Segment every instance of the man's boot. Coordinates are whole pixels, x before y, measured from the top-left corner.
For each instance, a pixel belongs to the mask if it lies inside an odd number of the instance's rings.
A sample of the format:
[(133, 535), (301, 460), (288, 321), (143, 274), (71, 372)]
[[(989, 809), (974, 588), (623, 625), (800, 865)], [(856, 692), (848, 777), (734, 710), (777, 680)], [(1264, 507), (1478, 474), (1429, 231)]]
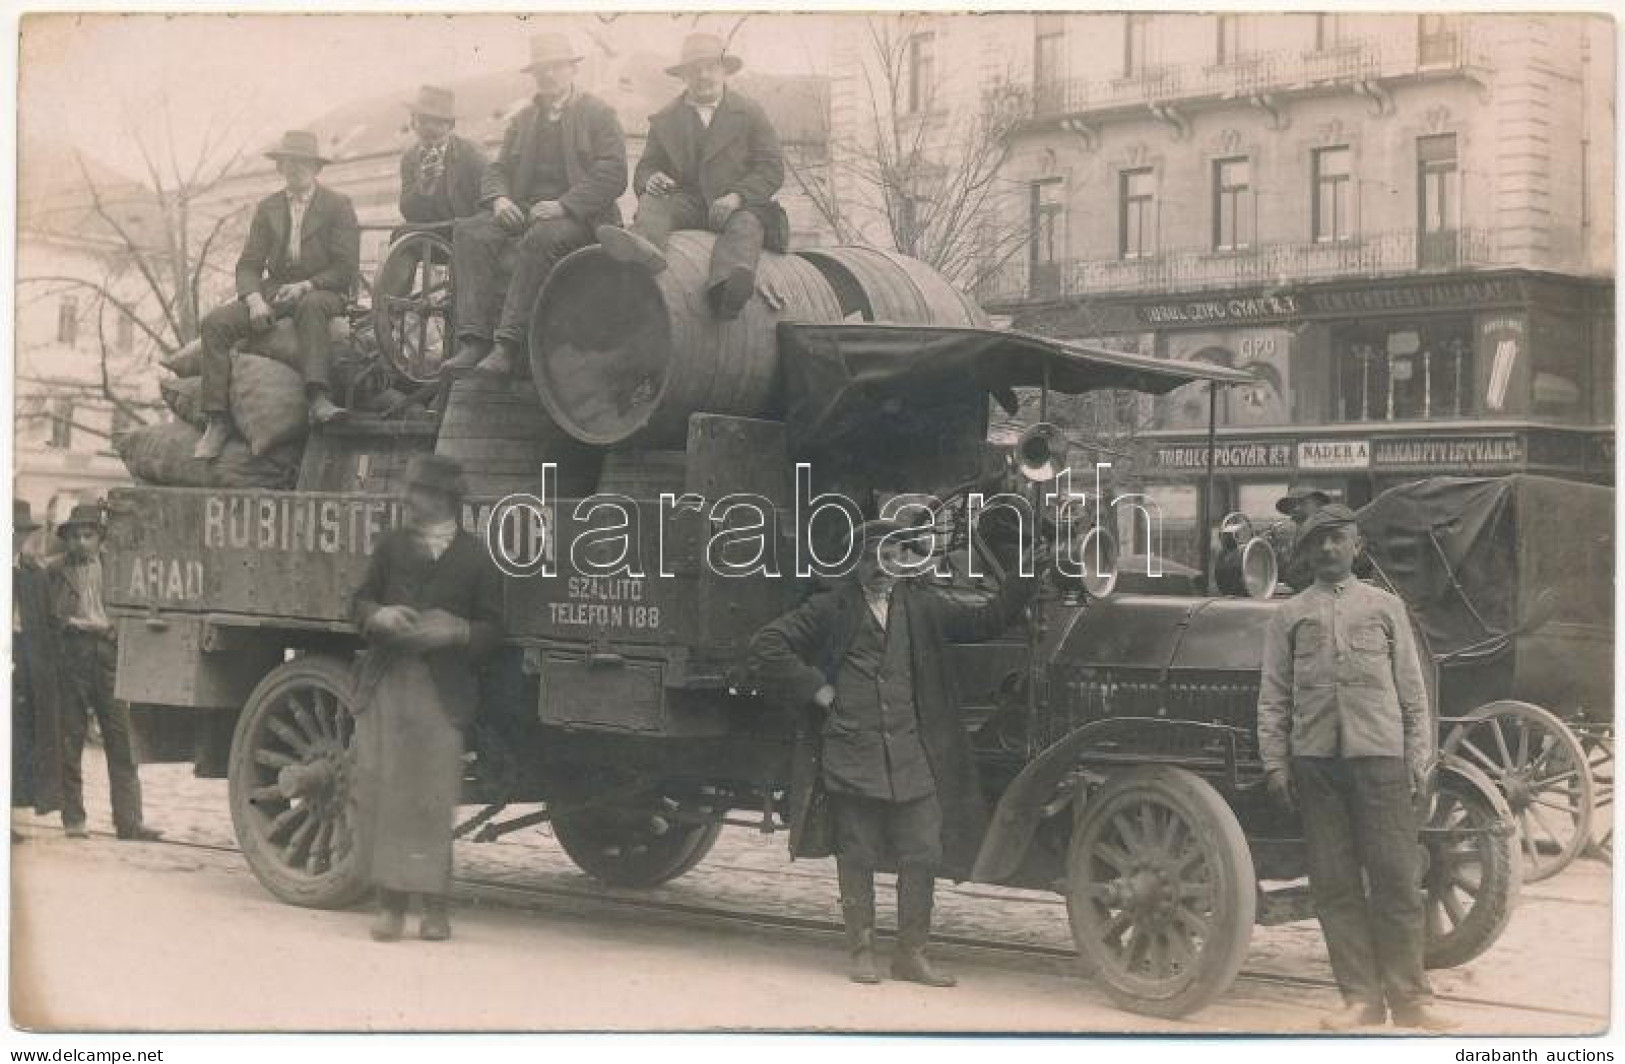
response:
[(600, 225), (595, 231), (596, 238), (607, 254), (617, 261), (640, 266), (652, 275), (663, 271), (667, 264), (665, 254), (652, 241), (632, 230), (610, 225)]
[(374, 940), (382, 942), (397, 941), (401, 936), (404, 928), (405, 914), (407, 899), (404, 893), (380, 887), (377, 892), (377, 913), (371, 929), (371, 936)]
[(855, 983), (876, 984), (881, 981), (875, 950), (875, 892), (873, 871), (837, 858), (837, 869), (841, 906), (849, 954), (849, 978)]
[(494, 350), (477, 364), (476, 372), (506, 379), (511, 378), (518, 360), (514, 342), (507, 340), (498, 340)]
[(219, 458), (231, 436), (231, 425), (226, 414), (209, 414), (204, 434), (195, 446), (193, 454), (194, 458), (212, 461)]
[(311, 424), (319, 426), (326, 425), (345, 416), (347, 412), (331, 401), (325, 389), (321, 388), (310, 388), (307, 399)]
[(906, 867), (899, 870), (897, 881), (898, 909), (898, 941), (891, 968), (892, 977), (936, 987), (950, 987), (958, 984), (954, 977), (933, 967), (926, 955), (934, 898), (934, 875), (928, 871)]
[(1323, 1016), (1319, 1025), (1322, 1030), (1337, 1032), (1348, 1031), (1383, 1024), (1387, 1018), (1387, 1011), (1384, 1005), (1364, 1003), (1356, 1001), (1344, 1005), (1341, 1009)]
[(1419, 1004), (1406, 1007), (1397, 1007), (1392, 1010), (1392, 1020), (1395, 1027), (1416, 1029), (1436, 1033), (1446, 1032), (1455, 1030), (1461, 1026), (1460, 1021), (1439, 1011), (1433, 1005)]
[(477, 337), (463, 337), (453, 357), (442, 364), (441, 371), (462, 371), (471, 370), (490, 354), (492, 349), (492, 341)]
[(713, 313), (720, 320), (730, 321), (738, 318), (754, 293), (755, 285), (755, 276), (752, 270), (744, 266), (735, 266), (728, 273), (724, 280), (716, 284), (711, 291)]
[(442, 941), (450, 938), (451, 932), (450, 928), (448, 899), (443, 895), (426, 894), (422, 896), (423, 909), (419, 932), (420, 938), (427, 941)]

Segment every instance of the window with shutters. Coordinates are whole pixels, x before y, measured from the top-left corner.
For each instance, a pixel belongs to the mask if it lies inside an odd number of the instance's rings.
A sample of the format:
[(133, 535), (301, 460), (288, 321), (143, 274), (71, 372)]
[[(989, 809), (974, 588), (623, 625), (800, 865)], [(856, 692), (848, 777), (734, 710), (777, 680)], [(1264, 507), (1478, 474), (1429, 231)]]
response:
[(1352, 239), (1353, 179), (1351, 169), (1351, 151), (1345, 146), (1315, 150), (1313, 157), (1313, 186), (1312, 190), (1313, 238), (1316, 243), (1326, 243), (1346, 241)]
[(1250, 175), (1250, 160), (1244, 157), (1216, 160), (1213, 165), (1213, 248), (1219, 251), (1231, 251), (1251, 247), (1254, 242), (1254, 201)]
[(1455, 134), (1424, 136), (1417, 139), (1419, 264), (1423, 267), (1453, 267), (1459, 262), (1459, 176)]
[(1123, 170), (1120, 175), (1120, 257), (1124, 259), (1148, 258), (1155, 254), (1156, 239), (1155, 224), (1155, 175), (1152, 169)]

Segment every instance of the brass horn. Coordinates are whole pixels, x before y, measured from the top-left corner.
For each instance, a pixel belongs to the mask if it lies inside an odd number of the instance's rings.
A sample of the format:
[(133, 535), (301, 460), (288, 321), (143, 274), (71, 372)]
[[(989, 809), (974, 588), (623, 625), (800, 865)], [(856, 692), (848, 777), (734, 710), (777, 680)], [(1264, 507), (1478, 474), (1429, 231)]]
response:
[(1237, 548), (1236, 553), (1223, 555), (1216, 564), (1215, 577), (1222, 593), (1264, 599), (1271, 598), (1279, 581), (1279, 562), (1276, 549), (1265, 535), (1259, 534), (1251, 520), (1240, 511), (1225, 515), (1219, 526), (1220, 533), (1233, 539)]
[(1014, 445), (1013, 454), (1017, 468), (1023, 477), (1032, 482), (1047, 482), (1055, 479), (1066, 465), (1068, 446), (1065, 435), (1059, 427), (1050, 422), (1038, 422), (1024, 431)]

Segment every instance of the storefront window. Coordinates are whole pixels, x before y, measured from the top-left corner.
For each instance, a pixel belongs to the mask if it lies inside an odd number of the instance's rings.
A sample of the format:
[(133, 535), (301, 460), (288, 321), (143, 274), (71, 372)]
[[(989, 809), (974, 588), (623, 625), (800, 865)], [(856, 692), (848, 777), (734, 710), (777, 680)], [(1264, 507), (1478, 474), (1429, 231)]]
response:
[(1475, 413), (1472, 392), (1474, 381), (1472, 322), (1466, 318), (1443, 318), (1387, 323), (1351, 323), (1332, 328), (1338, 390), (1337, 409), (1339, 420), (1350, 422), (1442, 419), (1469, 416)]

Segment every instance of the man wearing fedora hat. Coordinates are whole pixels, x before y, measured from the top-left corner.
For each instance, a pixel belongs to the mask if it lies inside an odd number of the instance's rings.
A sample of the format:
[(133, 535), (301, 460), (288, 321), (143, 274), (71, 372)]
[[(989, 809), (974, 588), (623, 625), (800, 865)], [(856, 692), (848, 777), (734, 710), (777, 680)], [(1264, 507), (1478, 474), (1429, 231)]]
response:
[(621, 221), (616, 201), (627, 185), (626, 143), (614, 109), (573, 84), (581, 58), (564, 35), (547, 33), (533, 36), (528, 67), (537, 89), (534, 99), (509, 122), (497, 159), (487, 168), (480, 191), (481, 212), (458, 222), (454, 230), (455, 309), (458, 350), (445, 365), (454, 370), (477, 367), (484, 372), (508, 376), (521, 364), (531, 313), (539, 292), (555, 263), (571, 251), (591, 243), (595, 226)]
[(236, 269), (237, 301), (211, 311), (201, 323), (202, 353), (201, 404), (208, 426), (194, 453), (197, 458), (218, 459), (231, 435), (228, 405), (232, 345), (270, 327), (276, 317), (291, 316), (297, 330), (311, 422), (324, 425), (344, 412), (330, 400), (329, 320), (345, 313), (346, 301), (359, 275), (359, 227), (350, 199), (317, 183), (318, 172), (330, 161), (321, 155), (314, 133), (291, 130), (265, 155), (274, 161), (286, 187), (258, 202)]
[(456, 120), (455, 95), (451, 90), (424, 84), (410, 104), (411, 125), (416, 141), (401, 156), (400, 214), (407, 222), (424, 225), (473, 216), (479, 210), (481, 184), (488, 160), (477, 144), (453, 133)]
[(784, 162), (777, 134), (760, 105), (727, 85), (728, 76), (740, 70), (742, 60), (728, 53), (721, 37), (699, 32), (686, 37), (679, 61), (666, 72), (685, 81), (687, 91), (650, 119), (647, 145), (634, 173), (633, 187), (639, 196), (637, 216), (630, 230), (605, 225), (599, 228), (596, 237), (610, 255), (657, 272), (665, 268), (664, 252), (671, 232), (678, 228), (707, 229), (720, 235), (711, 253), (707, 290), (714, 314), (725, 320), (737, 317), (754, 292), (756, 267), (764, 245), (779, 252), (788, 248), (788, 219), (773, 197), (784, 182)]
[(100, 727), (109, 778), (113, 819), (119, 840), (152, 841), (161, 834), (143, 824), (141, 791), (128, 707), (113, 697), (118, 654), (116, 631), (104, 608), (102, 547), (104, 528), (100, 506), (94, 502), (76, 505), (56, 533), (67, 549), (48, 566), (52, 614), (60, 639), (68, 699), (62, 715), (62, 817), (68, 836), (82, 839), (86, 834), (81, 761), (91, 713)]
[(61, 807), (62, 763), (61, 721), (63, 672), (58, 634), (52, 621), (49, 579), (40, 558), (27, 547), (31, 537), (42, 528), (27, 501), (14, 498), (13, 549), (12, 708), (12, 807), (30, 806), (39, 814), (49, 813)]
[(956, 982), (926, 958), (936, 876), (940, 870), (963, 880), (975, 859), (987, 815), (955, 691), (947, 645), (994, 639), (1014, 620), (1036, 589), (1036, 580), (1013, 575), (989, 603), (974, 606), (949, 600), (906, 576), (921, 563), (905, 559), (930, 531), (880, 518), (858, 529), (856, 577), (814, 597), (758, 632), (751, 644), (751, 662), (765, 689), (796, 716), (797, 738), (790, 799), (791, 853), (797, 857), (835, 856), (850, 959), (849, 978), (860, 983), (880, 982), (875, 956), (875, 870), (897, 868), (898, 937), (892, 976), (936, 987)]

